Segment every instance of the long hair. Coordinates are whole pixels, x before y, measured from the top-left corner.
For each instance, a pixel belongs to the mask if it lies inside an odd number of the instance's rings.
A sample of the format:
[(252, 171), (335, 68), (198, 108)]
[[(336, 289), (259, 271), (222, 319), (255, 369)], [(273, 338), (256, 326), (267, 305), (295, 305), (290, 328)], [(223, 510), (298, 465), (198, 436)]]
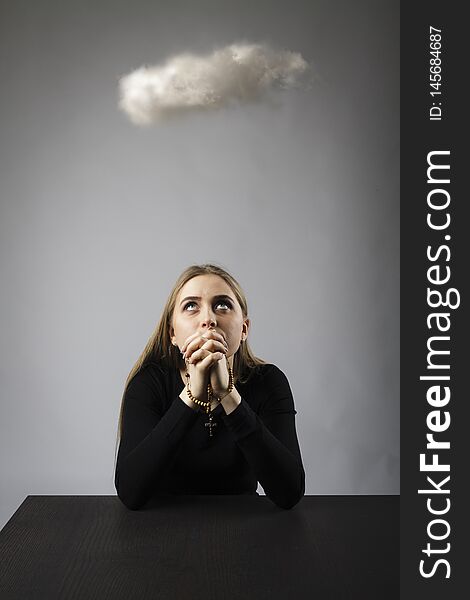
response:
[[(241, 308), (244, 319), (248, 317), (248, 309), (246, 297), (241, 287), (234, 277), (222, 268), (213, 264), (205, 264), (201, 265), (192, 265), (185, 269), (176, 282), (168, 298), (159, 321), (154, 331), (150, 337), (143, 351), (132, 368), (126, 380), (122, 398), (118, 426), (118, 436), (117, 446), (122, 434), (122, 421), (125, 395), (130, 382), (141, 369), (150, 362), (160, 362), (176, 369), (185, 368), (185, 363), (178, 349), (171, 342), (170, 331), (176, 300), (183, 286), (191, 279), (199, 275), (212, 274), (220, 276), (231, 288)], [(234, 355), (233, 364), (234, 381), (242, 383), (247, 381), (253, 369), (259, 365), (265, 364), (265, 361), (255, 356), (251, 350), (246, 339)]]

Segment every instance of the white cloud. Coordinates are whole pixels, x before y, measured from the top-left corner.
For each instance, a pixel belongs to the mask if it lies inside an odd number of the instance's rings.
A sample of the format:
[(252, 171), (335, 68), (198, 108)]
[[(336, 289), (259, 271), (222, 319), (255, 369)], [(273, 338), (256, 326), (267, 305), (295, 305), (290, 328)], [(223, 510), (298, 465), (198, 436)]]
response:
[(167, 117), (194, 110), (215, 109), (237, 102), (255, 101), (262, 100), (270, 90), (290, 88), (300, 84), (303, 76), (308, 70), (308, 64), (299, 53), (283, 50), (275, 50), (265, 44), (254, 44), (240, 43), (217, 49), (211, 55), (202, 56), (186, 53), (171, 57), (162, 65), (144, 66), (120, 78), (120, 108), (125, 111), (133, 122), (140, 125), (155, 123)]

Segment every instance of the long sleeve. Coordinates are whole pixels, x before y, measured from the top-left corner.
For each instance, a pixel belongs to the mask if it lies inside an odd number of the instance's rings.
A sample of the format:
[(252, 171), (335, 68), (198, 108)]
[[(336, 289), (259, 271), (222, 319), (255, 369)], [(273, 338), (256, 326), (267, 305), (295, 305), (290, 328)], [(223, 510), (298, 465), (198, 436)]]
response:
[(274, 365), (268, 376), (265, 377), (263, 383), (266, 399), (260, 406), (258, 416), (243, 398), (237, 409), (224, 416), (225, 425), (229, 429), (268, 497), (281, 508), (291, 508), (301, 499), (305, 492), (305, 475), (295, 428), (295, 409), (291, 389), (285, 374)]
[(197, 413), (178, 398), (173, 401), (167, 411), (162, 414), (162, 395), (161, 383), (156, 380), (144, 380), (139, 372), (128, 386), (124, 400), (122, 427), (122, 433), (116, 465), (115, 484), (119, 498), (129, 509), (137, 509), (144, 505), (158, 486), (158, 482), (170, 466), (176, 450), (197, 417)]

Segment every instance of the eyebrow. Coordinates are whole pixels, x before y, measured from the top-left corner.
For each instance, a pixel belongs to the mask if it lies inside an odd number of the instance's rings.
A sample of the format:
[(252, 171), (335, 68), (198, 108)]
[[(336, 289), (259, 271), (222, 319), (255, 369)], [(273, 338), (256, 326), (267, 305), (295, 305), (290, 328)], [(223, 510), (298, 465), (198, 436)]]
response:
[[(227, 299), (234, 303), (234, 301), (229, 295), (225, 294), (221, 294), (219, 295), (215, 295), (213, 298), (214, 300)], [(200, 300), (201, 298), (202, 297), (192, 296), (187, 296), (189, 297), (185, 297), (180, 303), (180, 306), (185, 302), (189, 300)]]

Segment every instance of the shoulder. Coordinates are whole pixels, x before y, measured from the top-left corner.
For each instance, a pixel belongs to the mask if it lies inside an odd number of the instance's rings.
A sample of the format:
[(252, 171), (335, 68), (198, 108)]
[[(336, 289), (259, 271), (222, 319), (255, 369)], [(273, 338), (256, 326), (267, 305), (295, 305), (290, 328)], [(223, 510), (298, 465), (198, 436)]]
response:
[(277, 366), (271, 363), (265, 363), (256, 367), (246, 387), (240, 390), (241, 396), (246, 392), (246, 397), (260, 415), (279, 413), (290, 413), (295, 414), (294, 404), (292, 392), (289, 382), (284, 372)]
[(138, 392), (142, 392), (146, 390), (156, 393), (160, 393), (164, 384), (164, 383), (168, 376), (168, 368), (162, 364), (154, 361), (145, 363), (136, 374), (132, 378), (127, 387), (126, 393), (131, 394)]
[(252, 369), (247, 383), (253, 385), (260, 385), (267, 386), (271, 388), (282, 387), (288, 385), (287, 377), (281, 369), (272, 363), (263, 363), (265, 364), (258, 365)]
[(124, 406), (128, 409), (132, 408), (136, 410), (151, 410), (156, 412), (161, 415), (169, 408), (173, 396), (172, 392), (174, 383), (174, 379), (168, 366), (154, 361), (145, 363), (133, 377), (126, 387)]

